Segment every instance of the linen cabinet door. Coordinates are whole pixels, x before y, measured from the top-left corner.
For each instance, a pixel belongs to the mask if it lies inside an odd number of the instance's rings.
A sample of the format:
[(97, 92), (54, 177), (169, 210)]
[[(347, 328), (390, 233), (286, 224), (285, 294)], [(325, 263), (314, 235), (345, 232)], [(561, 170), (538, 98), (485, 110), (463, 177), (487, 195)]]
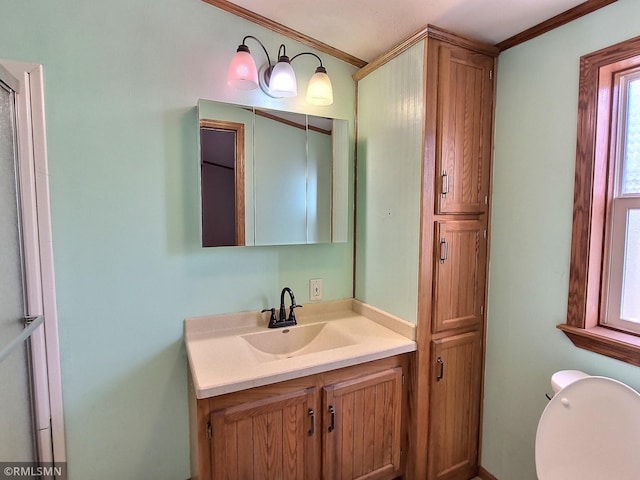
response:
[(395, 367), (376, 373), (324, 387), (323, 397), (324, 433), (323, 456), (323, 479), (328, 480), (385, 479), (392, 479), (402, 474), (401, 468), (402, 376), (402, 367)]
[(438, 51), (438, 80), (436, 160), (436, 214), (461, 213), (485, 213), (488, 208), (489, 169), (491, 156), (492, 119), (493, 111), (493, 78), (494, 58), (453, 45), (441, 44)]
[(432, 373), (429, 429), (428, 480), (467, 480), (475, 475), (477, 465), (481, 394), (482, 358), (482, 336), (479, 330), (432, 341)]
[(291, 480), (306, 479), (319, 479), (318, 448), (318, 419), (316, 409), (316, 388), (308, 388), (303, 390), (280, 394), (244, 403), (212, 412), (211, 416), (212, 434), (211, 451), (213, 480), (287, 479)]
[(433, 333), (477, 325), (483, 319), (486, 270), (486, 231), (483, 222), (476, 220), (463, 220), (461, 221), (442, 221), (436, 222), (434, 243), (435, 247), (434, 272), (433, 325)]

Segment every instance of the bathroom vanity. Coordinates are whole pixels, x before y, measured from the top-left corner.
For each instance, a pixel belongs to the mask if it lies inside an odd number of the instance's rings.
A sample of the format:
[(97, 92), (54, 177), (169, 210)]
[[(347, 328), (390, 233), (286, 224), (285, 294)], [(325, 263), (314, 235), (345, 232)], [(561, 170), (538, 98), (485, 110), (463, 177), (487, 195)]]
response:
[(411, 352), (415, 351), (415, 326), (355, 300), (346, 300), (305, 305), (298, 313), (298, 326), (267, 329), (268, 315), (252, 312), (185, 319), (184, 332), (190, 367), (190, 418), (192, 479), (251, 478), (307, 479), (368, 478), (393, 479), (403, 474), (406, 455), (408, 382), (411, 366)]

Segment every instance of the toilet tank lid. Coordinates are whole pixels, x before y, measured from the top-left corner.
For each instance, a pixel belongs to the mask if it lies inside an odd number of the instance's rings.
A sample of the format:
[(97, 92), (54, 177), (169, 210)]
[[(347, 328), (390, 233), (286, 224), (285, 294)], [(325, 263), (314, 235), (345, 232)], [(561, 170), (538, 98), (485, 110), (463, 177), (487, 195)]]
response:
[(577, 370), (564, 370), (556, 372), (552, 375), (551, 379), (551, 383), (554, 393), (556, 393), (570, 384), (582, 378), (589, 377), (589, 375), (581, 371)]

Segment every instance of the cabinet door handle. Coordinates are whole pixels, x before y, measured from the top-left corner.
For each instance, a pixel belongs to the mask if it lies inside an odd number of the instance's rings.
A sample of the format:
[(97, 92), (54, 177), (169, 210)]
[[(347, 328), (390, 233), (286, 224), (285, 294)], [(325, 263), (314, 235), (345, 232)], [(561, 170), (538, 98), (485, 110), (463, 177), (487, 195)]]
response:
[(335, 409), (333, 405), (330, 405), (328, 409), (328, 410), (330, 414), (330, 424), (327, 431), (332, 432), (335, 428)]
[(313, 436), (315, 432), (315, 417), (314, 410), (310, 408), (308, 410), (308, 414), (310, 418), (310, 427), (308, 433), (309, 436)]
[(438, 381), (438, 382), (442, 380), (444, 375), (444, 363), (441, 357), (438, 357), (436, 361), (439, 367), (439, 371), (437, 376), (436, 377), (436, 381)]
[(448, 244), (445, 238), (441, 238), (440, 243), (440, 259), (439, 259), (441, 264), (445, 262), (447, 260), (448, 256)]
[(445, 195), (449, 193), (449, 177), (446, 171), (442, 171), (442, 183), (441, 190), (442, 196), (447, 196)]

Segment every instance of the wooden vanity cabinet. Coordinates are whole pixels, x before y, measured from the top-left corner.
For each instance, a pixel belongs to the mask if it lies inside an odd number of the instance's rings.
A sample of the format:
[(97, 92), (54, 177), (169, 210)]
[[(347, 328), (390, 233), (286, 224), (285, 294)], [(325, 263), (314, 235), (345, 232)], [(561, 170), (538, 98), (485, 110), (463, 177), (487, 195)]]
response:
[(311, 480), (393, 479), (404, 474), (404, 457), (401, 451), (406, 448), (406, 429), (404, 373), (408, 370), (410, 354), (406, 354), (333, 371), (200, 400), (196, 400), (191, 390), (192, 480), (306, 479)]
[(401, 473), (402, 369), (395, 367), (361, 377), (342, 381), (323, 388), (324, 435), (323, 456), (323, 478), (328, 479), (353, 479), (394, 478)]
[(318, 478), (316, 464), (318, 435), (315, 435), (316, 391), (314, 386), (285, 393), (275, 393), (265, 398), (255, 399), (248, 398), (240, 404), (214, 410), (210, 415), (208, 425), (211, 425), (211, 441), (212, 479), (249, 479), (256, 478), (292, 480), (303, 478)]

